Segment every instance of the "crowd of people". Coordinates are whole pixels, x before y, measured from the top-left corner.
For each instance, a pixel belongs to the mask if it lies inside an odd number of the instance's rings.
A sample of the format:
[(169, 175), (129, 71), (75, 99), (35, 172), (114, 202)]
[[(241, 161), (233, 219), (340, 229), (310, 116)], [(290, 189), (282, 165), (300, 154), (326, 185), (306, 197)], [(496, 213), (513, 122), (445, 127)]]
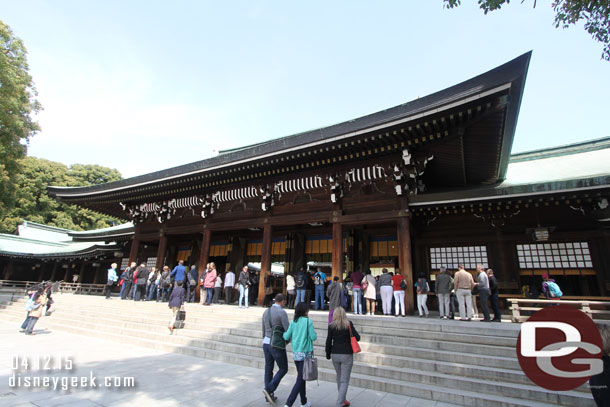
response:
[(236, 275), (230, 270), (224, 273), (220, 273), (213, 262), (208, 264), (200, 277), (197, 267), (193, 264), (188, 271), (182, 260), (172, 269), (164, 265), (160, 270), (153, 267), (147, 267), (145, 263), (139, 264), (132, 262), (119, 276), (117, 270), (117, 264), (113, 263), (108, 271), (107, 282), (105, 293), (106, 298), (110, 300), (112, 290), (115, 284), (120, 285), (120, 298), (124, 300), (147, 301), (168, 302), (172, 292), (180, 281), (185, 293), (185, 302), (195, 302), (197, 289), (199, 285), (199, 302), (203, 305), (210, 305), (222, 301), (226, 304), (230, 304), (238, 300), (239, 293), (239, 306), (248, 308), (250, 304), (256, 304), (258, 294), (259, 272), (244, 266), (238, 277), (236, 284)]
[[(132, 262), (119, 276), (114, 263), (108, 271), (106, 298), (109, 298), (113, 284), (120, 284), (120, 299), (132, 299), (136, 301), (169, 301), (171, 293), (180, 281), (184, 290), (185, 302), (195, 302), (197, 286), (199, 287), (199, 303), (207, 306), (222, 301), (226, 304), (237, 302), (238, 308), (246, 308), (257, 303), (259, 278), (259, 273), (244, 266), (237, 276), (233, 271), (219, 272), (214, 263), (207, 264), (201, 276), (194, 264), (188, 270), (181, 260), (171, 271), (168, 265), (159, 270)], [(314, 271), (301, 269), (296, 273), (286, 275), (287, 308), (293, 308), (303, 302), (309, 305), (313, 299), (315, 310), (329, 309), (329, 322), (332, 321), (332, 312), (339, 304), (355, 314), (372, 316), (376, 314), (405, 316), (404, 300), (407, 284), (399, 270), (392, 272), (384, 268), (380, 274), (374, 277), (369, 269), (363, 273), (360, 269), (346, 275), (345, 281), (340, 283), (341, 288), (319, 268)], [(443, 266), (432, 285), (424, 273), (419, 274), (413, 286), (416, 291), (418, 315), (427, 318), (430, 314), (427, 303), (429, 296), (435, 294), (438, 300), (439, 317), (443, 319), (457, 319), (468, 321), (479, 318), (477, 295), (481, 306), (481, 320), (485, 322), (499, 322), (501, 318), (498, 294), (498, 285), (492, 269), (486, 269), (478, 265), (475, 278), (461, 264), (453, 274)], [(274, 295), (273, 276), (266, 278), (264, 306), (269, 306)], [(541, 290), (548, 296), (559, 298), (555, 292), (556, 284), (547, 275)], [(489, 304), (494, 315), (492, 319)]]

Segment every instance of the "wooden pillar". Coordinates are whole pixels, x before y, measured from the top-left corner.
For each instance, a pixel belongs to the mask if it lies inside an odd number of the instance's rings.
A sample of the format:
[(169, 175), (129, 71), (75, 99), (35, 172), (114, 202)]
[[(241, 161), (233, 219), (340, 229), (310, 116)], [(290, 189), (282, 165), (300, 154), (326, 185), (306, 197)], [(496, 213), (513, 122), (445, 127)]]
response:
[(272, 240), (272, 228), (270, 224), (265, 224), (263, 230), (263, 240), (261, 252), (261, 269), (259, 278), (258, 297), (258, 303), (262, 305), (264, 301), (265, 295), (265, 288), (268, 277), (269, 279), (271, 268), (271, 262)]
[(45, 271), (45, 263), (41, 264), (40, 271), (38, 276), (38, 280), (36, 281), (41, 282), (43, 280)]
[(82, 284), (83, 282), (84, 268), (85, 270), (86, 263), (84, 260), (83, 262), (80, 269), (78, 276), (79, 276), (77, 282), (78, 283)]
[(5, 270), (3, 278), (4, 280), (8, 280), (10, 279), (13, 272), (13, 261), (11, 258), (5, 268)]
[(58, 266), (59, 263), (56, 261), (53, 266), (52, 272), (50, 277), (50, 281), (54, 281), (54, 280), (56, 277), (56, 273)]
[(211, 230), (204, 226), (203, 236), (201, 245), (200, 252), (198, 267), (198, 274), (197, 287), (195, 296), (195, 301), (200, 301), (200, 280), (203, 273), (208, 262), (209, 258), (209, 252), (211, 240)]
[[(102, 263), (100, 262), (97, 267), (95, 272), (93, 280), (93, 284), (98, 284), (99, 282), (99, 277), (102, 265)], [(106, 280), (105, 282), (107, 282)]]
[(128, 266), (131, 266), (132, 261), (137, 263), (138, 252), (140, 242), (139, 237), (139, 227), (136, 227), (130, 250)]
[(71, 281), (68, 281), (69, 276), (70, 274), (71, 266), (69, 263), (68, 266), (66, 269), (63, 279), (64, 282), (71, 283)]
[(343, 279), (343, 241), (342, 224), (338, 222), (332, 224), (332, 280), (334, 280), (334, 277), (339, 277), (340, 281), (344, 280)]
[(362, 250), (359, 250), (361, 259), (361, 271), (364, 273), (370, 269), (370, 260), (371, 256), (370, 245), (370, 235), (368, 231), (362, 230), (359, 235), (360, 239), (359, 244)]
[(165, 257), (167, 246), (168, 239), (163, 230), (160, 233), (160, 237), (158, 247), (156, 260), (156, 264), (155, 266), (157, 270), (161, 269), (162, 267), (165, 263)]
[(413, 276), (410, 228), (411, 230), (411, 222), (408, 211), (405, 216), (399, 218), (397, 222), (397, 228), (399, 264), (400, 271), (407, 285), (405, 297), (405, 309), (407, 314), (411, 314), (414, 310), (414, 297)]

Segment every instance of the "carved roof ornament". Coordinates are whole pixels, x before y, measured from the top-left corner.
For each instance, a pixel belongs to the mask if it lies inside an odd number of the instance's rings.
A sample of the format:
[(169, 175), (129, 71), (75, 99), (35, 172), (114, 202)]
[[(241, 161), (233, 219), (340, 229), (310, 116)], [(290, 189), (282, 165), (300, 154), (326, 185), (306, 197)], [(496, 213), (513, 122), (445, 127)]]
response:
[(327, 178), (330, 190), (330, 198), (332, 203), (339, 203), (344, 195), (344, 190), (345, 184), (351, 185), (349, 177), (344, 176), (343, 174), (338, 172), (335, 175), (331, 175)]
[(202, 209), (201, 212), (201, 217), (205, 219), (211, 216), (219, 206), (218, 197), (218, 193), (213, 194), (206, 194), (205, 197), (201, 197), (200, 200)]
[(259, 187), (259, 189), (261, 200), (261, 208), (264, 212), (268, 212), (275, 204), (276, 198), (279, 202), (281, 195), (279, 192), (276, 192), (274, 187), (268, 184)]
[(405, 193), (412, 195), (416, 195), (421, 192), (425, 191), (426, 187), (421, 178), (425, 172), (425, 169), (428, 163), (434, 158), (434, 154), (428, 154), (421, 158), (414, 158), (407, 148), (402, 151), (402, 162), (391, 165), (391, 171), (395, 189), (397, 196), (401, 196)]
[(127, 212), (129, 217), (131, 221), (135, 224), (143, 223), (148, 217), (148, 212), (145, 212), (145, 204), (133, 205), (129, 205), (121, 202), (119, 203), (123, 211)]
[(160, 204), (156, 206), (154, 213), (159, 223), (164, 223), (170, 219), (174, 216), (176, 212), (175, 203), (176, 199), (173, 199), (169, 201), (164, 201)]
[(504, 227), (507, 221), (520, 213), (520, 209), (510, 211), (508, 210), (481, 214), (473, 213), (473, 216), (481, 220), (486, 223), (489, 222), (492, 227), (496, 228), (500, 228)]

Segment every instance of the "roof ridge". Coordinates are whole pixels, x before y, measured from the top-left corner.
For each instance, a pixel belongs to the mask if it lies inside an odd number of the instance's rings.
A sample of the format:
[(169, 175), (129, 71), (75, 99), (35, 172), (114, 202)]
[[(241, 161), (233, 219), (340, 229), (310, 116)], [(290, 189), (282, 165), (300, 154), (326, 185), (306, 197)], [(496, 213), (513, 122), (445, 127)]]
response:
[(25, 241), (35, 243), (41, 243), (58, 247), (64, 247), (68, 246), (73, 242), (55, 242), (29, 238), (16, 235), (0, 233), (0, 239), (19, 241)]
[(513, 163), (525, 161), (542, 159), (547, 158), (576, 154), (585, 152), (594, 151), (610, 148), (610, 137), (607, 137), (584, 141), (552, 147), (533, 150), (512, 154), (509, 159), (509, 163)]
[(39, 229), (45, 229), (55, 231), (68, 232), (72, 232), (73, 230), (68, 229), (50, 225), (47, 225), (35, 222), (30, 221), (23, 219), (23, 225), (27, 227), (32, 226)]

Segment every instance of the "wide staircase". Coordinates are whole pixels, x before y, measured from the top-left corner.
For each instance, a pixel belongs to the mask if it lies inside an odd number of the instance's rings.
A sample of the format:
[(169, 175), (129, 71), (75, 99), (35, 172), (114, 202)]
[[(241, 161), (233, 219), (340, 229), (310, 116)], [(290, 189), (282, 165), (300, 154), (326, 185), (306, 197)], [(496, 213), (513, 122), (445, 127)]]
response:
[[(506, 322), (500, 324), (475, 322), (444, 321), (437, 319), (356, 316), (349, 315), (361, 335), (362, 353), (356, 355), (350, 384), (378, 391), (422, 398), (467, 406), (554, 406), (595, 407), (594, 402), (586, 386), (567, 392), (548, 391), (535, 385), (524, 375), (517, 361), (515, 348), (519, 325)], [(43, 317), (36, 328), (54, 329), (198, 357), (263, 369), (264, 361), (261, 345), (261, 320), (262, 308), (239, 309), (235, 306), (216, 305), (205, 307), (198, 304), (186, 304), (186, 326), (170, 335), (167, 327), (171, 314), (166, 303), (123, 301), (115, 297), (108, 301), (99, 296), (64, 294), (54, 294), (56, 311), (49, 317)], [(327, 312), (312, 311), (310, 315), (318, 335), (314, 352), (318, 356), (320, 380), (335, 381), (335, 373), (331, 362), (325, 359), (324, 347), (327, 330)], [(25, 317), (25, 297), (0, 296), (0, 319), (15, 322), (15, 330)], [(294, 364), (289, 363), (291, 373), (295, 373)], [(292, 319), (292, 311), (287, 311)]]

